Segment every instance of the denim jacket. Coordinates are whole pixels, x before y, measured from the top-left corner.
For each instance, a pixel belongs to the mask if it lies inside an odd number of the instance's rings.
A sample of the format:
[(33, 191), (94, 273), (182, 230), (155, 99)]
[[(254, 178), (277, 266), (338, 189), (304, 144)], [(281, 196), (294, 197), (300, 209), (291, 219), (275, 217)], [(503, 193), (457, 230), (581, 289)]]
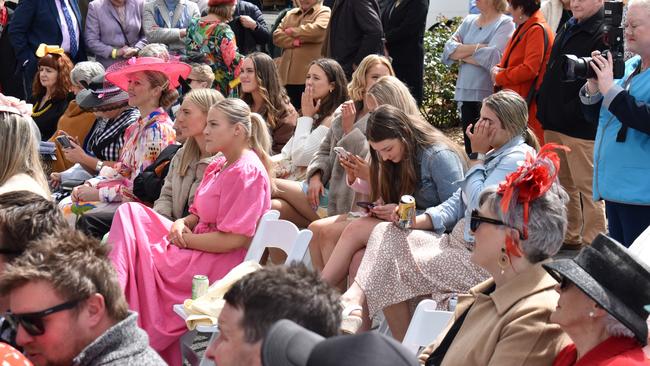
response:
[(415, 196), (418, 213), (422, 213), (424, 209), (440, 204), (452, 196), (452, 194), (459, 188), (458, 182), (462, 180), (464, 176), (464, 168), (460, 157), (453, 151), (442, 145), (435, 144), (419, 151), (417, 155), (417, 159), (420, 173), (420, 178)]
[[(439, 234), (451, 231), (456, 224), (461, 218), (470, 219), (472, 210), (477, 208), (480, 195), (483, 190), (489, 186), (498, 185), (510, 173), (516, 170), (519, 162), (524, 160), (527, 153), (536, 154), (534, 149), (525, 143), (523, 137), (517, 136), (498, 149), (488, 153), (484, 161), (471, 167), (463, 180), (459, 182), (460, 186), (452, 196), (440, 205), (426, 209), (425, 213), (430, 216), (433, 226), (433, 231)], [(470, 227), (468, 223), (465, 227), (464, 237), (467, 242), (473, 242), (474, 239), (470, 232)]]

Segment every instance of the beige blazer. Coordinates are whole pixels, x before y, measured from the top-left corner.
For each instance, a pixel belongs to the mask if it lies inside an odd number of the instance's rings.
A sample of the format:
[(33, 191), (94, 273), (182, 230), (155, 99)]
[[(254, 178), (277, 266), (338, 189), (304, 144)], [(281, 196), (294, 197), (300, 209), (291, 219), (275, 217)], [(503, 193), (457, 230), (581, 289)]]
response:
[[(301, 85), (305, 84), (305, 79), (309, 65), (312, 61), (321, 57), (321, 50), (323, 42), (325, 38), (331, 12), (329, 7), (317, 4), (304, 13), (301, 8), (295, 8), (289, 11), (273, 34), (273, 43), (278, 47), (282, 48), (283, 52), (279, 62), (279, 72), (283, 85)], [(295, 32), (291, 37), (283, 31), (288, 28), (293, 28)], [(300, 44), (297, 48), (294, 44), (294, 39), (299, 39)]]
[[(469, 295), (461, 295), (453, 318), (456, 319), (471, 307), (461, 327), (443, 359), (442, 366), (547, 366), (552, 364), (558, 352), (571, 341), (557, 324), (550, 324), (549, 317), (556, 307), (559, 296), (553, 287), (558, 283), (538, 264), (523, 272), (488, 295), (483, 294), (494, 285), (494, 281), (490, 279), (472, 288)], [(435, 341), (440, 344), (446, 331)]]

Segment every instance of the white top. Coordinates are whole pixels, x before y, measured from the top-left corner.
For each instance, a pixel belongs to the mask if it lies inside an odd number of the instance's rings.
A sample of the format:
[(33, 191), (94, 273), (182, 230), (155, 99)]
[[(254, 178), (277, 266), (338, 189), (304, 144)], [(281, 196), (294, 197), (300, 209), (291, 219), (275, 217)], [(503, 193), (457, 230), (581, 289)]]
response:
[[(314, 120), (310, 117), (298, 117), (297, 124), (294, 134), (282, 149), (280, 154), (283, 159), (290, 160), (294, 166), (300, 167), (304, 167), (308, 166), (313, 157), (319, 148), (322, 141), (325, 137), (330, 127), (320, 125), (312, 130)], [(277, 154), (274, 160), (278, 159)]]

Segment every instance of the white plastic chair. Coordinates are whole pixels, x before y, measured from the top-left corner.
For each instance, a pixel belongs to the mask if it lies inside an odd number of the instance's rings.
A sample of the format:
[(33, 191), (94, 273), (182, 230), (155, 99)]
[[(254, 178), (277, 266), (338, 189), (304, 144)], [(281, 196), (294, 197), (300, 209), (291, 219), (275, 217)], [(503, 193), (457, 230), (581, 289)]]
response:
[(446, 327), (453, 315), (453, 312), (436, 310), (437, 303), (431, 299), (425, 299), (419, 303), (412, 318), (402, 343), (406, 348), (417, 354), (420, 348), (428, 345), (433, 342)]
[[(305, 257), (308, 250), (308, 246), (313, 234), (309, 229), (299, 230), (297, 226), (286, 220), (279, 219), (280, 213), (276, 210), (271, 210), (264, 214), (259, 223), (254, 237), (249, 247), (244, 261), (260, 261), (266, 248), (279, 248), (287, 254), (286, 265), (295, 261), (302, 262)], [(191, 347), (192, 343), (197, 332), (208, 333), (212, 333), (208, 346), (214, 341), (218, 332), (218, 326), (197, 326), (196, 330), (187, 333), (181, 337), (181, 349), (183, 357), (192, 365), (207, 366), (214, 364), (204, 357), (197, 363), (198, 357)], [(174, 312), (184, 320), (188, 317), (182, 304), (175, 304), (173, 307)]]

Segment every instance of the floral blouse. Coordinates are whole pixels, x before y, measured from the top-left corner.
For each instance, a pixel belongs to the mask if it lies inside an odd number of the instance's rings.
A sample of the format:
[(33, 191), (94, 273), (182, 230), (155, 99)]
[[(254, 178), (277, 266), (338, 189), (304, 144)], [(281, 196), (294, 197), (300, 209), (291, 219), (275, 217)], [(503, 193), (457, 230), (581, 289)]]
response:
[(193, 18), (190, 23), (187, 29), (187, 34), (185, 38), (186, 54), (184, 61), (210, 65), (215, 75), (215, 88), (227, 97), (237, 97), (236, 87), (238, 86), (241, 63), (243, 56), (238, 53), (234, 32), (227, 23), (219, 21), (206, 21), (199, 18)]
[(175, 133), (171, 119), (163, 109), (159, 108), (151, 113), (147, 117), (141, 118), (126, 129), (124, 133), (124, 143), (119, 160), (119, 166), (115, 169), (101, 170), (100, 175), (102, 180), (98, 185), (101, 201), (108, 202), (121, 201), (123, 196), (133, 199), (131, 191), (134, 178), (155, 161), (162, 150), (169, 145), (175, 142)]

